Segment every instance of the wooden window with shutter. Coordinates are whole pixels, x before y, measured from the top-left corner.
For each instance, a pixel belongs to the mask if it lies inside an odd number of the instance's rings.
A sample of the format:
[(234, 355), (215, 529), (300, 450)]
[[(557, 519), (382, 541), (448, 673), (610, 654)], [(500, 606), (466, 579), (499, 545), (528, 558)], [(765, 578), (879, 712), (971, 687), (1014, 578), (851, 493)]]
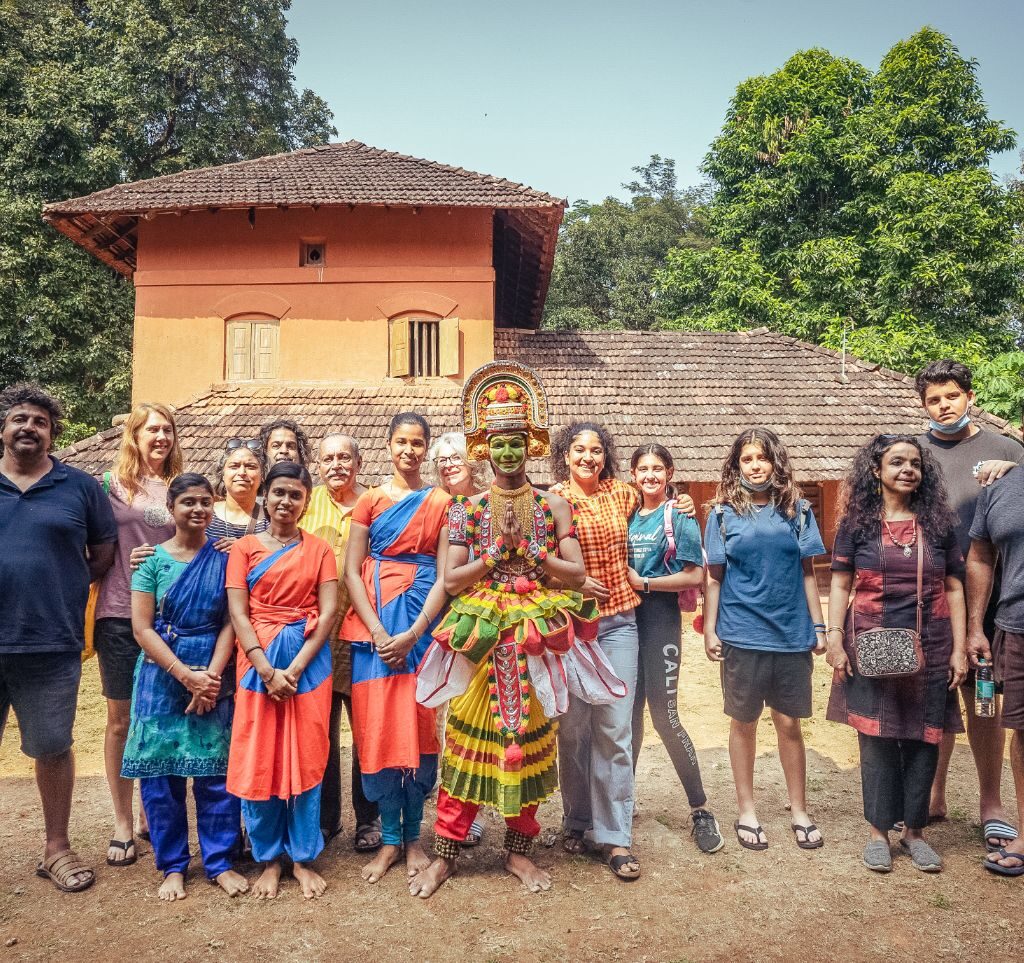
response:
[(277, 321), (246, 319), (233, 319), (226, 324), (225, 378), (229, 381), (256, 380), (273, 380), (279, 378), (279, 325)]
[(459, 374), (460, 367), (459, 321), (455, 318), (397, 318), (390, 321), (390, 359), (389, 374), (394, 377), (444, 377)]

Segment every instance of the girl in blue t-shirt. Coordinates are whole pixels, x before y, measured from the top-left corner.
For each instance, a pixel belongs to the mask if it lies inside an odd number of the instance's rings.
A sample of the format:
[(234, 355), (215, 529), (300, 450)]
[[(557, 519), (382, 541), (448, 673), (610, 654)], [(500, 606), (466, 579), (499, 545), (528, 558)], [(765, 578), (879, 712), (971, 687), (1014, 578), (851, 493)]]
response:
[(720, 662), (725, 711), (731, 718), (729, 748), (739, 812), (734, 827), (739, 843), (747, 849), (765, 850), (768, 838), (758, 822), (754, 803), (753, 776), (758, 722), (766, 704), (771, 710), (791, 807), (792, 830), (801, 849), (815, 849), (823, 846), (823, 836), (806, 813), (806, 757), (799, 719), (811, 717), (812, 656), (825, 650), (825, 629), (812, 558), (825, 552), (813, 514), (794, 481), (788, 455), (778, 436), (768, 429), (756, 426), (740, 434), (729, 451), (705, 530), (708, 571), (704, 618), (705, 649), (709, 659)]
[(678, 716), (677, 698), (680, 669), (681, 619), (678, 594), (683, 589), (696, 589), (703, 580), (703, 563), (699, 526), (693, 518), (674, 510), (670, 485), (675, 470), (671, 454), (661, 444), (648, 444), (635, 449), (631, 458), (632, 478), (642, 497), (642, 504), (629, 519), (629, 584), (642, 598), (635, 611), (639, 641), (639, 660), (632, 721), (634, 771), (643, 740), (644, 708), (646, 704), (657, 732), (669, 754), (691, 806), (692, 833), (700, 850), (709, 854), (718, 851), (724, 844), (716, 818), (708, 809), (695, 749)]

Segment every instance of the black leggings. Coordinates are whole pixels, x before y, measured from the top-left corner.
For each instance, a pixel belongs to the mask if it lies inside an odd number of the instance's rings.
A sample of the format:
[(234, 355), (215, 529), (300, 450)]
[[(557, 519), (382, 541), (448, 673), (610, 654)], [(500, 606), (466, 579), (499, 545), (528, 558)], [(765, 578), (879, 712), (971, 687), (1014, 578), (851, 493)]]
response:
[(632, 746), (634, 772), (643, 741), (645, 703), (649, 710), (657, 733), (662, 740), (686, 793), (690, 808), (702, 807), (708, 802), (702, 782), (695, 748), (678, 715), (677, 699), (680, 657), (681, 620), (676, 593), (663, 592), (646, 595), (635, 611), (639, 641), (638, 669), (632, 721), (633, 741)]

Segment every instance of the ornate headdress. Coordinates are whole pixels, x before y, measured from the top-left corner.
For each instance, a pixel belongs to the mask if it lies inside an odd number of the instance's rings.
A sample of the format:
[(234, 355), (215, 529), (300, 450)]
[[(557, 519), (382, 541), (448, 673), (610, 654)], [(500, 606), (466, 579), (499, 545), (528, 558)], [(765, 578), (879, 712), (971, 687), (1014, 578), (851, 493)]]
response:
[(544, 457), (551, 453), (546, 394), (535, 372), (525, 365), (512, 361), (498, 360), (478, 368), (467, 380), (463, 389), (462, 400), (468, 459), (472, 461), (485, 461), (490, 456), (486, 438), (489, 434), (523, 432), (528, 435), (528, 458)]

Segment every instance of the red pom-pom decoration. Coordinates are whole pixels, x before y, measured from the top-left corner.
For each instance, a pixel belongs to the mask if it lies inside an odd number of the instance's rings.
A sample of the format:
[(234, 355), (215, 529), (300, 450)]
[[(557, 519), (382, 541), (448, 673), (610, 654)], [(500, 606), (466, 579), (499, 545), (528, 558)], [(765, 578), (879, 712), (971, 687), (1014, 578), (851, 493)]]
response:
[(521, 769), (523, 758), (522, 748), (516, 743), (512, 743), (505, 748), (504, 755), (504, 767), (506, 771), (517, 771)]
[(537, 586), (536, 582), (524, 576), (521, 575), (516, 577), (514, 584), (514, 589), (516, 593), (521, 595), (526, 594), (534, 590)]
[(704, 624), (703, 614), (699, 614), (694, 617), (692, 625), (695, 633), (703, 634)]

